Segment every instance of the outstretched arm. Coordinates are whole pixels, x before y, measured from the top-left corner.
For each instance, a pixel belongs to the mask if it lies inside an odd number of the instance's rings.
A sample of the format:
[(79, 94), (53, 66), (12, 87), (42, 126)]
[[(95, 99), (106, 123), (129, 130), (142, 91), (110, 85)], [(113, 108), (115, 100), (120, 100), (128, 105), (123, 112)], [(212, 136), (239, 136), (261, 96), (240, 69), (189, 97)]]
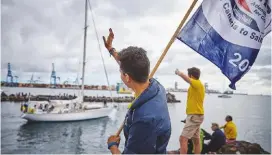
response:
[(116, 50), (117, 49), (112, 48), (112, 53), (111, 54), (119, 65), (120, 65), (120, 61), (118, 53)]
[(176, 68), (175, 74), (179, 76), (183, 79), (188, 83), (191, 84), (191, 79), (185, 74), (181, 72), (177, 69)]
[(223, 129), (227, 126), (225, 124), (224, 126), (222, 126), (218, 129)]
[(109, 30), (109, 34), (108, 36), (106, 41), (106, 39), (103, 35), (103, 38), (104, 44), (107, 49), (109, 52), (114, 58), (119, 65), (120, 65), (120, 60), (118, 54), (118, 52), (112, 47), (112, 43), (114, 38), (114, 34), (111, 28)]

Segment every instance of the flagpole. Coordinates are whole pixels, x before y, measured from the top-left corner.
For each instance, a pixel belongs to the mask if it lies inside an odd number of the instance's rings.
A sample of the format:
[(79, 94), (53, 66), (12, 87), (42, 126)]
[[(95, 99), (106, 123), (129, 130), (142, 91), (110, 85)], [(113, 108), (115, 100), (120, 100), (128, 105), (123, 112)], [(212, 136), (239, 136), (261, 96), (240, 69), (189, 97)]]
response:
[[(154, 74), (158, 68), (163, 59), (168, 51), (170, 47), (175, 40), (176, 37), (180, 31), (180, 30), (189, 16), (192, 10), (197, 2), (197, 0), (194, 0), (191, 5), (189, 9), (187, 11), (185, 15), (179, 25), (172, 37), (171, 39), (168, 43), (165, 49), (160, 58), (153, 69), (150, 75), (149, 74), (149, 78), (152, 78)], [(118, 136), (119, 136), (122, 131), (122, 130), (124, 126), (125, 122), (124, 120), (122, 124), (115, 135)]]
[(180, 23), (178, 27), (173, 35), (171, 39), (168, 43), (164, 51), (157, 62), (150, 75), (149, 74), (149, 78), (152, 78), (155, 73), (157, 70), (160, 64), (164, 58), (167, 53), (169, 49), (173, 43), (175, 41), (176, 37), (180, 31), (185, 22), (189, 16), (192, 10), (197, 2), (197, 0), (194, 0), (191, 5), (189, 9), (187, 11), (184, 17)]

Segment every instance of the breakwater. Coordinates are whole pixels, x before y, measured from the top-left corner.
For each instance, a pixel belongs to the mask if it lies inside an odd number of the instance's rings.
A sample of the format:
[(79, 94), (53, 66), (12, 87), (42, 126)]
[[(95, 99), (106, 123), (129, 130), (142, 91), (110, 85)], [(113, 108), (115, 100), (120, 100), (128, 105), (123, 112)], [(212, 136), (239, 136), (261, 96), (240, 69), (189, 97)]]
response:
[[(12, 94), (8, 95), (3, 92), (1, 94), (1, 101), (20, 102), (27, 102), (28, 100), (33, 101), (39, 101), (58, 100), (71, 100), (76, 98), (77, 97), (74, 93), (74, 95), (65, 94), (55, 95), (32, 95), (29, 93), (30, 94), (20, 93)], [(134, 99), (134, 97), (130, 96), (115, 97), (99, 96), (84, 96), (84, 102), (102, 102), (106, 100), (108, 102), (125, 103), (132, 102)], [(166, 95), (168, 104), (169, 103), (178, 103), (181, 101), (176, 99), (174, 94), (168, 93)]]

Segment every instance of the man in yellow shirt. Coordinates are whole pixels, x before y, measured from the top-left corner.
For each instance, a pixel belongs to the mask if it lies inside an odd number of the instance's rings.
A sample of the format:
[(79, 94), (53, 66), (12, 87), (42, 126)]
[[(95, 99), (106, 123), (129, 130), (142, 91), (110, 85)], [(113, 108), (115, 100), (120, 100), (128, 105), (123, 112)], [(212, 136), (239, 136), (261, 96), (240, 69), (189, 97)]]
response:
[(235, 141), (237, 136), (237, 130), (236, 126), (233, 122), (232, 120), (233, 120), (232, 116), (228, 115), (225, 119), (227, 123), (223, 126), (219, 128), (223, 128), (224, 129), (224, 133), (226, 137), (227, 143), (233, 141)]
[(182, 78), (188, 83), (190, 84), (190, 86), (188, 90), (187, 101), (186, 113), (187, 115), (186, 122), (179, 140), (180, 142), (180, 154), (186, 154), (188, 149), (188, 145), (187, 144), (189, 139), (192, 139), (194, 146), (194, 153), (196, 154), (200, 154), (201, 152), (200, 135), (200, 126), (202, 123), (204, 119), (204, 109), (203, 105), (205, 94), (205, 90), (204, 86), (199, 79), (200, 77), (200, 71), (198, 68), (194, 67), (188, 69), (188, 76), (177, 69), (175, 73)]

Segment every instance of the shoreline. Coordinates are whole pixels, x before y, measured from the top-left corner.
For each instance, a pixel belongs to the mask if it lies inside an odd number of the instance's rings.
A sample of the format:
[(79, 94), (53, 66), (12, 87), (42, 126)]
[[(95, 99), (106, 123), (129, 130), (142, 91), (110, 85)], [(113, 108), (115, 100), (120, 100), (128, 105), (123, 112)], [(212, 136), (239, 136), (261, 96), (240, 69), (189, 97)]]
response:
[[(80, 88), (74, 89), (76, 88), (51, 88), (35, 87), (1, 87), (1, 91), (5, 92), (4, 88), (11, 89), (9, 88), (14, 89), (48, 89), (46, 90), (51, 89), (52, 91), (57, 90), (71, 90), (78, 91), (82, 90)], [(262, 96), (271, 97), (271, 95), (263, 94), (250, 94), (238, 93), (235, 93), (231, 94), (226, 94), (231, 96), (233, 95), (234, 96)], [(83, 90), (90, 91), (105, 91), (103, 92), (107, 91), (116, 92), (116, 90), (97, 89), (85, 89)], [(173, 93), (188, 93), (185, 91), (169, 91), (165, 90), (168, 92)], [(206, 95), (213, 94), (221, 95), (224, 93), (215, 93), (209, 92), (211, 93), (206, 93)], [(124, 93), (120, 93), (118, 94), (125, 95), (131, 95), (131, 96), (134, 94)], [(25, 93), (24, 91), (23, 93)]]

